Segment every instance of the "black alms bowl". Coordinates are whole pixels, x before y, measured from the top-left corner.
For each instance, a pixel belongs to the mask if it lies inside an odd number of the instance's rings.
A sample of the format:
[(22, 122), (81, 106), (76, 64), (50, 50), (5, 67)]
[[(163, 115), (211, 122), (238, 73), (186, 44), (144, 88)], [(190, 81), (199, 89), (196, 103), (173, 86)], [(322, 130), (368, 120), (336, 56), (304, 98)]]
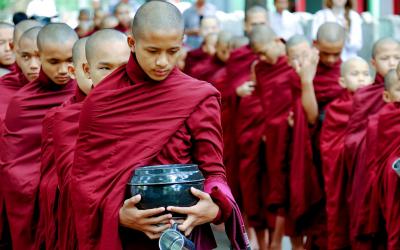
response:
[(202, 191), (204, 187), (204, 177), (196, 164), (173, 164), (171, 165), (145, 166), (135, 170), (129, 183), (130, 193), (133, 196), (139, 194), (141, 195), (141, 202), (136, 206), (140, 209), (148, 209), (160, 207), (175, 206), (186, 207), (195, 205), (198, 200), (190, 191), (190, 187), (194, 187)]

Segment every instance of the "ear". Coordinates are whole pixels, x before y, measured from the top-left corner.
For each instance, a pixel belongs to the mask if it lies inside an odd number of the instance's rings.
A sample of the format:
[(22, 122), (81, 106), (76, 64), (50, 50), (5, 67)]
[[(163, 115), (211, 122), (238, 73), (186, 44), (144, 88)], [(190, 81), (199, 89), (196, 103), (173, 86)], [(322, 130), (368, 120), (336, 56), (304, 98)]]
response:
[(339, 85), (344, 88), (347, 88), (347, 86), (344, 80), (344, 77), (340, 77), (339, 80)]
[(9, 42), (9, 47), (10, 45), (11, 50), (14, 50), (15, 47), (14, 42)]
[(313, 40), (313, 46), (318, 49), (319, 49), (319, 45), (317, 40)]
[(128, 45), (130, 48), (132, 53), (134, 53), (135, 49), (135, 46), (136, 42), (132, 35), (129, 35), (127, 39)]
[(86, 77), (86, 78), (91, 79), (90, 74), (90, 68), (88, 64), (89, 63), (83, 63), (82, 65), (84, 73)]
[(68, 72), (69, 74), (72, 79), (76, 79), (75, 72), (75, 67), (72, 65), (68, 65)]
[(371, 58), (371, 63), (372, 67), (376, 70), (376, 60), (373, 58)]
[(392, 102), (390, 96), (389, 92), (385, 90), (383, 93), (383, 99), (385, 103), (391, 103)]

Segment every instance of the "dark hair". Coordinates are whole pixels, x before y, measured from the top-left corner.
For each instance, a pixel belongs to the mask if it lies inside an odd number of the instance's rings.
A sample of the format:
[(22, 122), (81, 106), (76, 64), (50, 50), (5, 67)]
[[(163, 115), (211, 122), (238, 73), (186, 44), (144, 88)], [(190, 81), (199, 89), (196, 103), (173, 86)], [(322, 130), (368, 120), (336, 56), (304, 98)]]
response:
[[(351, 25), (350, 12), (353, 8), (353, 4), (352, 0), (347, 0), (346, 4), (345, 5), (345, 13), (344, 15), (346, 20), (348, 24), (348, 29), (349, 30), (345, 29), (349, 32)], [(333, 0), (325, 0), (325, 4), (327, 8), (333, 8)]]
[(14, 12), (13, 19), (12, 18), (14, 25), (16, 25), (20, 22), (24, 20), (27, 20), (28, 18), (28, 16), (23, 12), (16, 12), (15, 14)]

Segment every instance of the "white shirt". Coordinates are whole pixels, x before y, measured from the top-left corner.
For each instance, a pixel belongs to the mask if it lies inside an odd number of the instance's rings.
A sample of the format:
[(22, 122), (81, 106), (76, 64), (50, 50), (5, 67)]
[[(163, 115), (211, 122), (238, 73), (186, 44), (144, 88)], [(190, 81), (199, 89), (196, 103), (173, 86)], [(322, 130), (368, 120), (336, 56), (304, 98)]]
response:
[(269, 19), (270, 25), (271, 27), (278, 36), (286, 40), (287, 40), (294, 35), (301, 35), (303, 34), (303, 30), (301, 26), (300, 21), (294, 14), (286, 10), (285, 10), (281, 13), (279, 13), (275, 11), (270, 11), (269, 14)]
[(55, 4), (54, 0), (34, 0), (30, 2), (29, 3), (27, 7), (26, 14), (30, 17), (34, 15), (48, 17), (52, 17), (57, 15), (56, 5)]
[[(344, 61), (352, 57), (357, 56), (357, 52), (362, 48), (362, 20), (359, 14), (355, 11), (351, 10), (349, 14), (349, 17), (351, 21), (350, 30), (349, 30), (345, 45), (341, 55), (342, 60)], [(312, 38), (316, 40), (316, 35), (319, 27), (326, 22), (335, 22), (345, 27), (346, 19), (345, 21), (344, 13), (341, 13), (337, 18), (334, 14), (331, 9), (326, 9), (318, 11), (314, 16), (312, 27)]]

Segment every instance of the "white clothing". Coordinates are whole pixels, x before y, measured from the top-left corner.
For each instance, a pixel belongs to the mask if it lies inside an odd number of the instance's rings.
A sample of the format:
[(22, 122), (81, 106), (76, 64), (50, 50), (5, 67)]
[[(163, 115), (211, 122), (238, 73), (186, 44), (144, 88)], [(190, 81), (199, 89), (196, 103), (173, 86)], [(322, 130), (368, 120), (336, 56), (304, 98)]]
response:
[(269, 14), (269, 22), (271, 27), (277, 35), (285, 40), (287, 40), (294, 35), (303, 35), (303, 30), (299, 19), (292, 13), (286, 10), (285, 10), (281, 13), (279, 13), (275, 11), (270, 11)]

